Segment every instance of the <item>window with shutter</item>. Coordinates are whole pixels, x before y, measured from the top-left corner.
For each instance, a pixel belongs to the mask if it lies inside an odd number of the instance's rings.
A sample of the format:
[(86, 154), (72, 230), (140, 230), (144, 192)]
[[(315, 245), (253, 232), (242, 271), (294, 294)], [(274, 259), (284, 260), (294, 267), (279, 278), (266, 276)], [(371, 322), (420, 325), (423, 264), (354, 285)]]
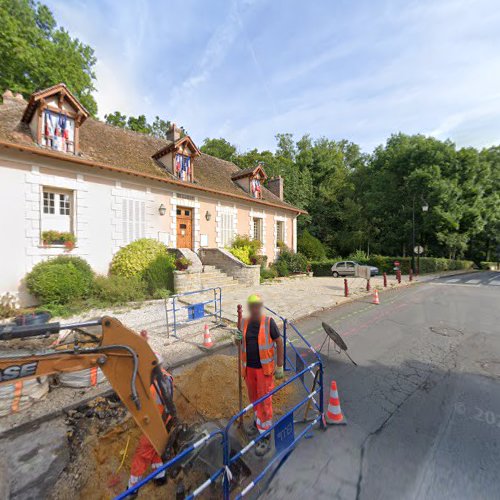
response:
[(253, 239), (256, 240), (263, 242), (263, 222), (262, 218), (253, 218)]
[(231, 245), (234, 235), (234, 214), (231, 209), (227, 209), (222, 211), (221, 216), (220, 226), (221, 230), (221, 243), (224, 248)]
[(284, 221), (276, 221), (276, 246), (279, 246), (280, 241), (282, 243), (286, 242), (285, 241), (284, 228)]
[(122, 216), (123, 238), (123, 243), (124, 245), (141, 238), (145, 238), (145, 203), (144, 201), (129, 199), (123, 199), (122, 204)]

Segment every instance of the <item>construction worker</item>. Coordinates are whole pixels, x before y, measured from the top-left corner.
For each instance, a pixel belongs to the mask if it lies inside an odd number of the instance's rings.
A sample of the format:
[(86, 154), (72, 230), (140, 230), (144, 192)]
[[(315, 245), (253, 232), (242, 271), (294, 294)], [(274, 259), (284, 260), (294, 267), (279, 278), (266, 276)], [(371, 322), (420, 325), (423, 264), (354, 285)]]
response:
[[(266, 317), (263, 313), (263, 301), (259, 295), (254, 294), (249, 296), (247, 301), (249, 317), (243, 321), (242, 330), (236, 335), (241, 345), (242, 373), (246, 383), (249, 400), (253, 402), (270, 392), (274, 387), (274, 378), (279, 379), (283, 378), (284, 351), (282, 338), (275, 322), (271, 317)], [(266, 431), (272, 426), (272, 396), (259, 403), (254, 409), (255, 413), (255, 421), (245, 430), (250, 439)], [(271, 448), (270, 433), (256, 444), (255, 455), (264, 456)], [(274, 345), (276, 345), (276, 364), (274, 360), (275, 350)]]
[[(147, 437), (142, 434), (133, 456), (130, 471), (130, 475), (128, 483), (128, 489), (136, 485), (147, 471), (150, 466), (153, 471), (164, 465), (162, 460)], [(151, 395), (157, 402), (158, 408), (164, 419), (166, 426), (171, 417), (166, 411), (157, 392), (156, 388), (153, 383), (150, 387)], [(166, 472), (165, 470), (156, 475), (153, 481), (156, 486), (160, 486), (166, 484)], [(162, 369), (162, 374), (167, 386), (173, 395), (173, 381), (172, 377), (166, 370)], [(148, 334), (146, 330), (142, 330), (140, 334), (147, 342)], [(160, 361), (161, 363), (160, 355), (155, 353)]]

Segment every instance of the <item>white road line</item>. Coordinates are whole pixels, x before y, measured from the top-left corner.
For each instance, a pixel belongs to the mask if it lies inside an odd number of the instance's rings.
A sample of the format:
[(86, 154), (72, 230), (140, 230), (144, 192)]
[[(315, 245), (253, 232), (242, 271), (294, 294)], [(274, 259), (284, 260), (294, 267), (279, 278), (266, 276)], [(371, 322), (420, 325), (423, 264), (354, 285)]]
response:
[(460, 279), (458, 278), (454, 278), (456, 279), (449, 279), (444, 282), (448, 283), (455, 283), (460, 281)]
[(481, 282), (481, 280), (477, 279), (472, 279), (465, 282), (468, 284), (476, 284)]
[(500, 286), (500, 281), (496, 280), (497, 281), (491, 281), (489, 284), (491, 285)]

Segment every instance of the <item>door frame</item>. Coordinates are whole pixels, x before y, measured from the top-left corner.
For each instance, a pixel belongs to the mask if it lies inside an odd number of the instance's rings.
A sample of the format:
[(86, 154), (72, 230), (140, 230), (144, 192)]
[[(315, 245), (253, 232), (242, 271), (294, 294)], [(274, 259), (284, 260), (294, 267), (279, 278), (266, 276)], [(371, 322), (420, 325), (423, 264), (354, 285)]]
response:
[(177, 236), (179, 221), (179, 217), (178, 210), (190, 210), (190, 216), (181, 216), (181, 218), (185, 218), (189, 217), (191, 226), (191, 233), (190, 238), (191, 244), (189, 248), (194, 251), (195, 242), (194, 227), (194, 208), (190, 206), (187, 206), (179, 204), (175, 206), (175, 221), (176, 243), (176, 248), (181, 248), (178, 241), (178, 234)]

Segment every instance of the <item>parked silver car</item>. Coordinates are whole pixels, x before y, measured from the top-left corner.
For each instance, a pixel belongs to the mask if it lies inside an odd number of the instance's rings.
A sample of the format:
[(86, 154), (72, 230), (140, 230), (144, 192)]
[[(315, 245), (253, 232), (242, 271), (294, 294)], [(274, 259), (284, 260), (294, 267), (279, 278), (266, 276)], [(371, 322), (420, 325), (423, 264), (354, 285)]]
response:
[[(358, 263), (354, 261), (341, 261), (334, 264), (331, 269), (333, 277), (346, 276), (355, 276), (355, 268)], [(379, 273), (379, 269), (374, 266), (368, 266), (370, 269), (371, 276), (375, 276)]]

